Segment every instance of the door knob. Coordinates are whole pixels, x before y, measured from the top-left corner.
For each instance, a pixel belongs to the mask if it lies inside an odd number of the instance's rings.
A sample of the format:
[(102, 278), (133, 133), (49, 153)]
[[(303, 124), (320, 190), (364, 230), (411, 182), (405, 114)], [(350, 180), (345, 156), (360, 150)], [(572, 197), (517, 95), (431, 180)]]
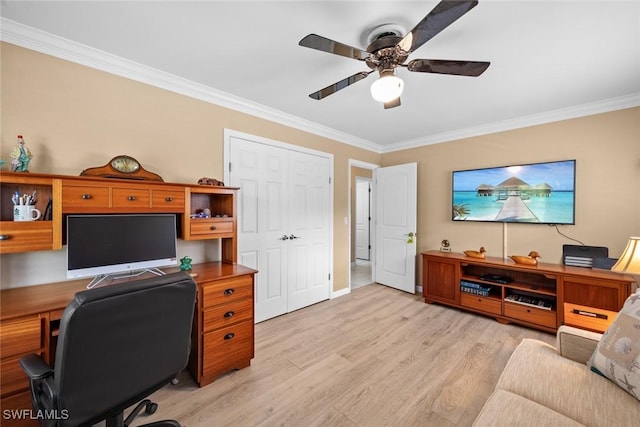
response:
[(284, 235), (278, 239), (281, 240), (288, 240), (289, 238), (288, 236)]
[(291, 234), (288, 238), (292, 240), (297, 239), (301, 238), (297, 236), (296, 236), (293, 234)]

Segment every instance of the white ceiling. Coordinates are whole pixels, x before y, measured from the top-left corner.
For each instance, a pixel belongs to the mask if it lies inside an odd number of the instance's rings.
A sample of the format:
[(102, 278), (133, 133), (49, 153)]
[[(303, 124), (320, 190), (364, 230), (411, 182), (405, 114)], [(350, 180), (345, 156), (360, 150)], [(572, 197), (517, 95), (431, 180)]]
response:
[(409, 72), (401, 68), (398, 73), (406, 84), (401, 107), (386, 110), (370, 96), (369, 87), (378, 76), (373, 75), (318, 102), (306, 95), (367, 68), (363, 62), (298, 46), (298, 41), (311, 32), (365, 50), (368, 31), (381, 24), (396, 23), (409, 31), (438, 3), (434, 0), (410, 1), (68, 1), (1, 1), (3, 40), (192, 95), (353, 144), (383, 152), (556, 120), (640, 105), (640, 1), (518, 1), (480, 0), (479, 5), (410, 55), (409, 60), (419, 58), (491, 61), (489, 69), (478, 78)]

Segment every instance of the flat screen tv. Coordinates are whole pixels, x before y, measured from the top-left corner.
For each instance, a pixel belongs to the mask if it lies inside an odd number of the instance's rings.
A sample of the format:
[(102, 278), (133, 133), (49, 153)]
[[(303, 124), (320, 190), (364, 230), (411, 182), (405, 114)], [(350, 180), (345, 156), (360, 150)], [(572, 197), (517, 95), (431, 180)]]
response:
[(556, 224), (575, 224), (575, 180), (576, 160), (565, 160), (550, 162), (515, 165), (471, 170), (453, 171), (452, 176), (452, 220), (457, 221), (469, 221)]
[(67, 279), (96, 276), (95, 282), (91, 282), (88, 287), (92, 287), (107, 276), (125, 272), (129, 274), (136, 272), (152, 270), (157, 274), (162, 274), (158, 268), (177, 264), (176, 216), (171, 214), (111, 214), (109, 215), (68, 215), (66, 220), (67, 268)]

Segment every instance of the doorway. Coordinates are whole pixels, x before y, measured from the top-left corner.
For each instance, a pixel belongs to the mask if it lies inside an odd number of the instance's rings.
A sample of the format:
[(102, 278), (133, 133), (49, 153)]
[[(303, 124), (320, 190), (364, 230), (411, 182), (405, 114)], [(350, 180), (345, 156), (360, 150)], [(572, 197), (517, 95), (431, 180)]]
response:
[[(350, 275), (349, 286), (350, 290), (373, 283), (378, 283), (411, 293), (415, 293), (416, 232), (417, 210), (417, 163), (412, 163), (383, 167), (349, 159), (349, 186), (350, 264)], [(359, 259), (356, 254), (356, 234), (357, 230), (356, 211), (356, 176), (367, 178), (370, 175), (372, 189), (371, 194), (370, 261)]]
[(349, 160), (350, 188), (350, 217), (349, 221), (350, 227), (350, 290), (374, 283), (374, 277), (372, 257), (375, 250), (372, 225), (372, 189), (373, 171), (380, 166), (354, 160)]
[(355, 178), (356, 183), (355, 188), (355, 211), (354, 220), (355, 234), (354, 238), (355, 244), (355, 260), (370, 261), (371, 245), (370, 247), (371, 224), (371, 179), (357, 176)]

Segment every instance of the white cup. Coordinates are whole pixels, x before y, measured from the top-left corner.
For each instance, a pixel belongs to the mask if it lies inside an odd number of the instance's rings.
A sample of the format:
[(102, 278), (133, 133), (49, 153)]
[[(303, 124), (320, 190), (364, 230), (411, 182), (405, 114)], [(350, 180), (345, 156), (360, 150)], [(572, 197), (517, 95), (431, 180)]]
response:
[(14, 212), (14, 221), (34, 221), (40, 218), (41, 212), (32, 205), (14, 205), (13, 214)]

